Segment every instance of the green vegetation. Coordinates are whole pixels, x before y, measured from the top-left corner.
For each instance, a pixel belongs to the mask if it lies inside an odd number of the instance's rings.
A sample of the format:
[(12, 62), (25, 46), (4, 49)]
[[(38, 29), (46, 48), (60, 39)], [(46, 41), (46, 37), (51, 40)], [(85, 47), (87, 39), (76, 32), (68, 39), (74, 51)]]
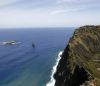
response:
[[(74, 34), (70, 40), (69, 43), (64, 51), (63, 56), (62, 54), (62, 58), (59, 63), (56, 74), (55, 75), (56, 82), (55, 86), (81, 86), (79, 85), (85, 86), (100, 86), (100, 26), (82, 26), (84, 27), (80, 27), (80, 28), (75, 30)], [(59, 76), (59, 74), (60, 73), (63, 75)], [(91, 84), (92, 82), (92, 85)]]

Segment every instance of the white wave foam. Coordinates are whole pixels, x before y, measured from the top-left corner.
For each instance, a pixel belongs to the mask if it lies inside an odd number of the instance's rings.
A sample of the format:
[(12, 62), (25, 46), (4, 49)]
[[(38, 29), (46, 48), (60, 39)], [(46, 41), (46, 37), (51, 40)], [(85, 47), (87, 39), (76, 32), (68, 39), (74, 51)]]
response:
[(56, 61), (55, 65), (54, 65), (51, 73), (50, 80), (46, 85), (47, 86), (54, 86), (55, 84), (55, 79), (53, 77), (54, 73), (55, 74), (57, 67), (58, 64), (61, 58), (62, 52), (61, 50), (58, 55), (58, 59), (57, 57)]

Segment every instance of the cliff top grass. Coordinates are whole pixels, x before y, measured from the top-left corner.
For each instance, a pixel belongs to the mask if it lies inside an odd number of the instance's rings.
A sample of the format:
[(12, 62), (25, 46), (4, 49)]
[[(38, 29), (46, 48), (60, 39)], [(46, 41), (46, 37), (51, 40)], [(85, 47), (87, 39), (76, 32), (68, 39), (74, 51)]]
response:
[(100, 86), (100, 28), (99, 24), (98, 26), (92, 26), (86, 25), (88, 26), (79, 27), (81, 28), (76, 29), (73, 35), (70, 39), (68, 44), (63, 53), (61, 57), (62, 57), (57, 67), (57, 70), (54, 76), (54, 77), (56, 80), (55, 86)]
[(75, 59), (75, 62), (79, 65), (80, 65), (85, 68), (87, 72), (88, 71), (89, 74), (93, 77), (100, 79), (100, 26), (84, 26), (82, 27), (81, 27), (74, 32), (74, 34), (69, 43), (70, 47), (72, 53), (70, 54), (72, 54), (74, 59)]

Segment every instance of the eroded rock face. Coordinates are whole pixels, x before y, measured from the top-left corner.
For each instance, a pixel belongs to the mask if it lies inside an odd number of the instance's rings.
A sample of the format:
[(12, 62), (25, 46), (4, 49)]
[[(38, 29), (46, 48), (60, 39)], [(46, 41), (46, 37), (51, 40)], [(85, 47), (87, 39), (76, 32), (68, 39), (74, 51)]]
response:
[(56, 80), (55, 86), (100, 86), (100, 26), (85, 26), (83, 27), (78, 28), (80, 29), (76, 29), (73, 35), (64, 51), (61, 59), (57, 68), (57, 72), (55, 73), (54, 77)]

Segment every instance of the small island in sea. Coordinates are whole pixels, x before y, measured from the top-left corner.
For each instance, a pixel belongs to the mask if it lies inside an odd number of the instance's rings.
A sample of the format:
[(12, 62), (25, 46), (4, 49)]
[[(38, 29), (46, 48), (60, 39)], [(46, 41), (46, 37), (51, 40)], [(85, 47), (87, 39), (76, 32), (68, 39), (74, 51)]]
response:
[(16, 45), (21, 43), (22, 42), (18, 42), (14, 40), (9, 40), (11, 41), (5, 41), (0, 44), (5, 45)]
[(79, 27), (81, 28), (76, 29), (73, 35), (70, 39), (68, 44), (63, 53), (61, 56), (62, 56), (57, 67), (57, 70), (55, 74), (54, 73), (54, 77), (56, 81), (55, 86), (100, 86), (100, 28), (99, 24), (98, 26), (92, 26), (86, 25), (88, 26)]

